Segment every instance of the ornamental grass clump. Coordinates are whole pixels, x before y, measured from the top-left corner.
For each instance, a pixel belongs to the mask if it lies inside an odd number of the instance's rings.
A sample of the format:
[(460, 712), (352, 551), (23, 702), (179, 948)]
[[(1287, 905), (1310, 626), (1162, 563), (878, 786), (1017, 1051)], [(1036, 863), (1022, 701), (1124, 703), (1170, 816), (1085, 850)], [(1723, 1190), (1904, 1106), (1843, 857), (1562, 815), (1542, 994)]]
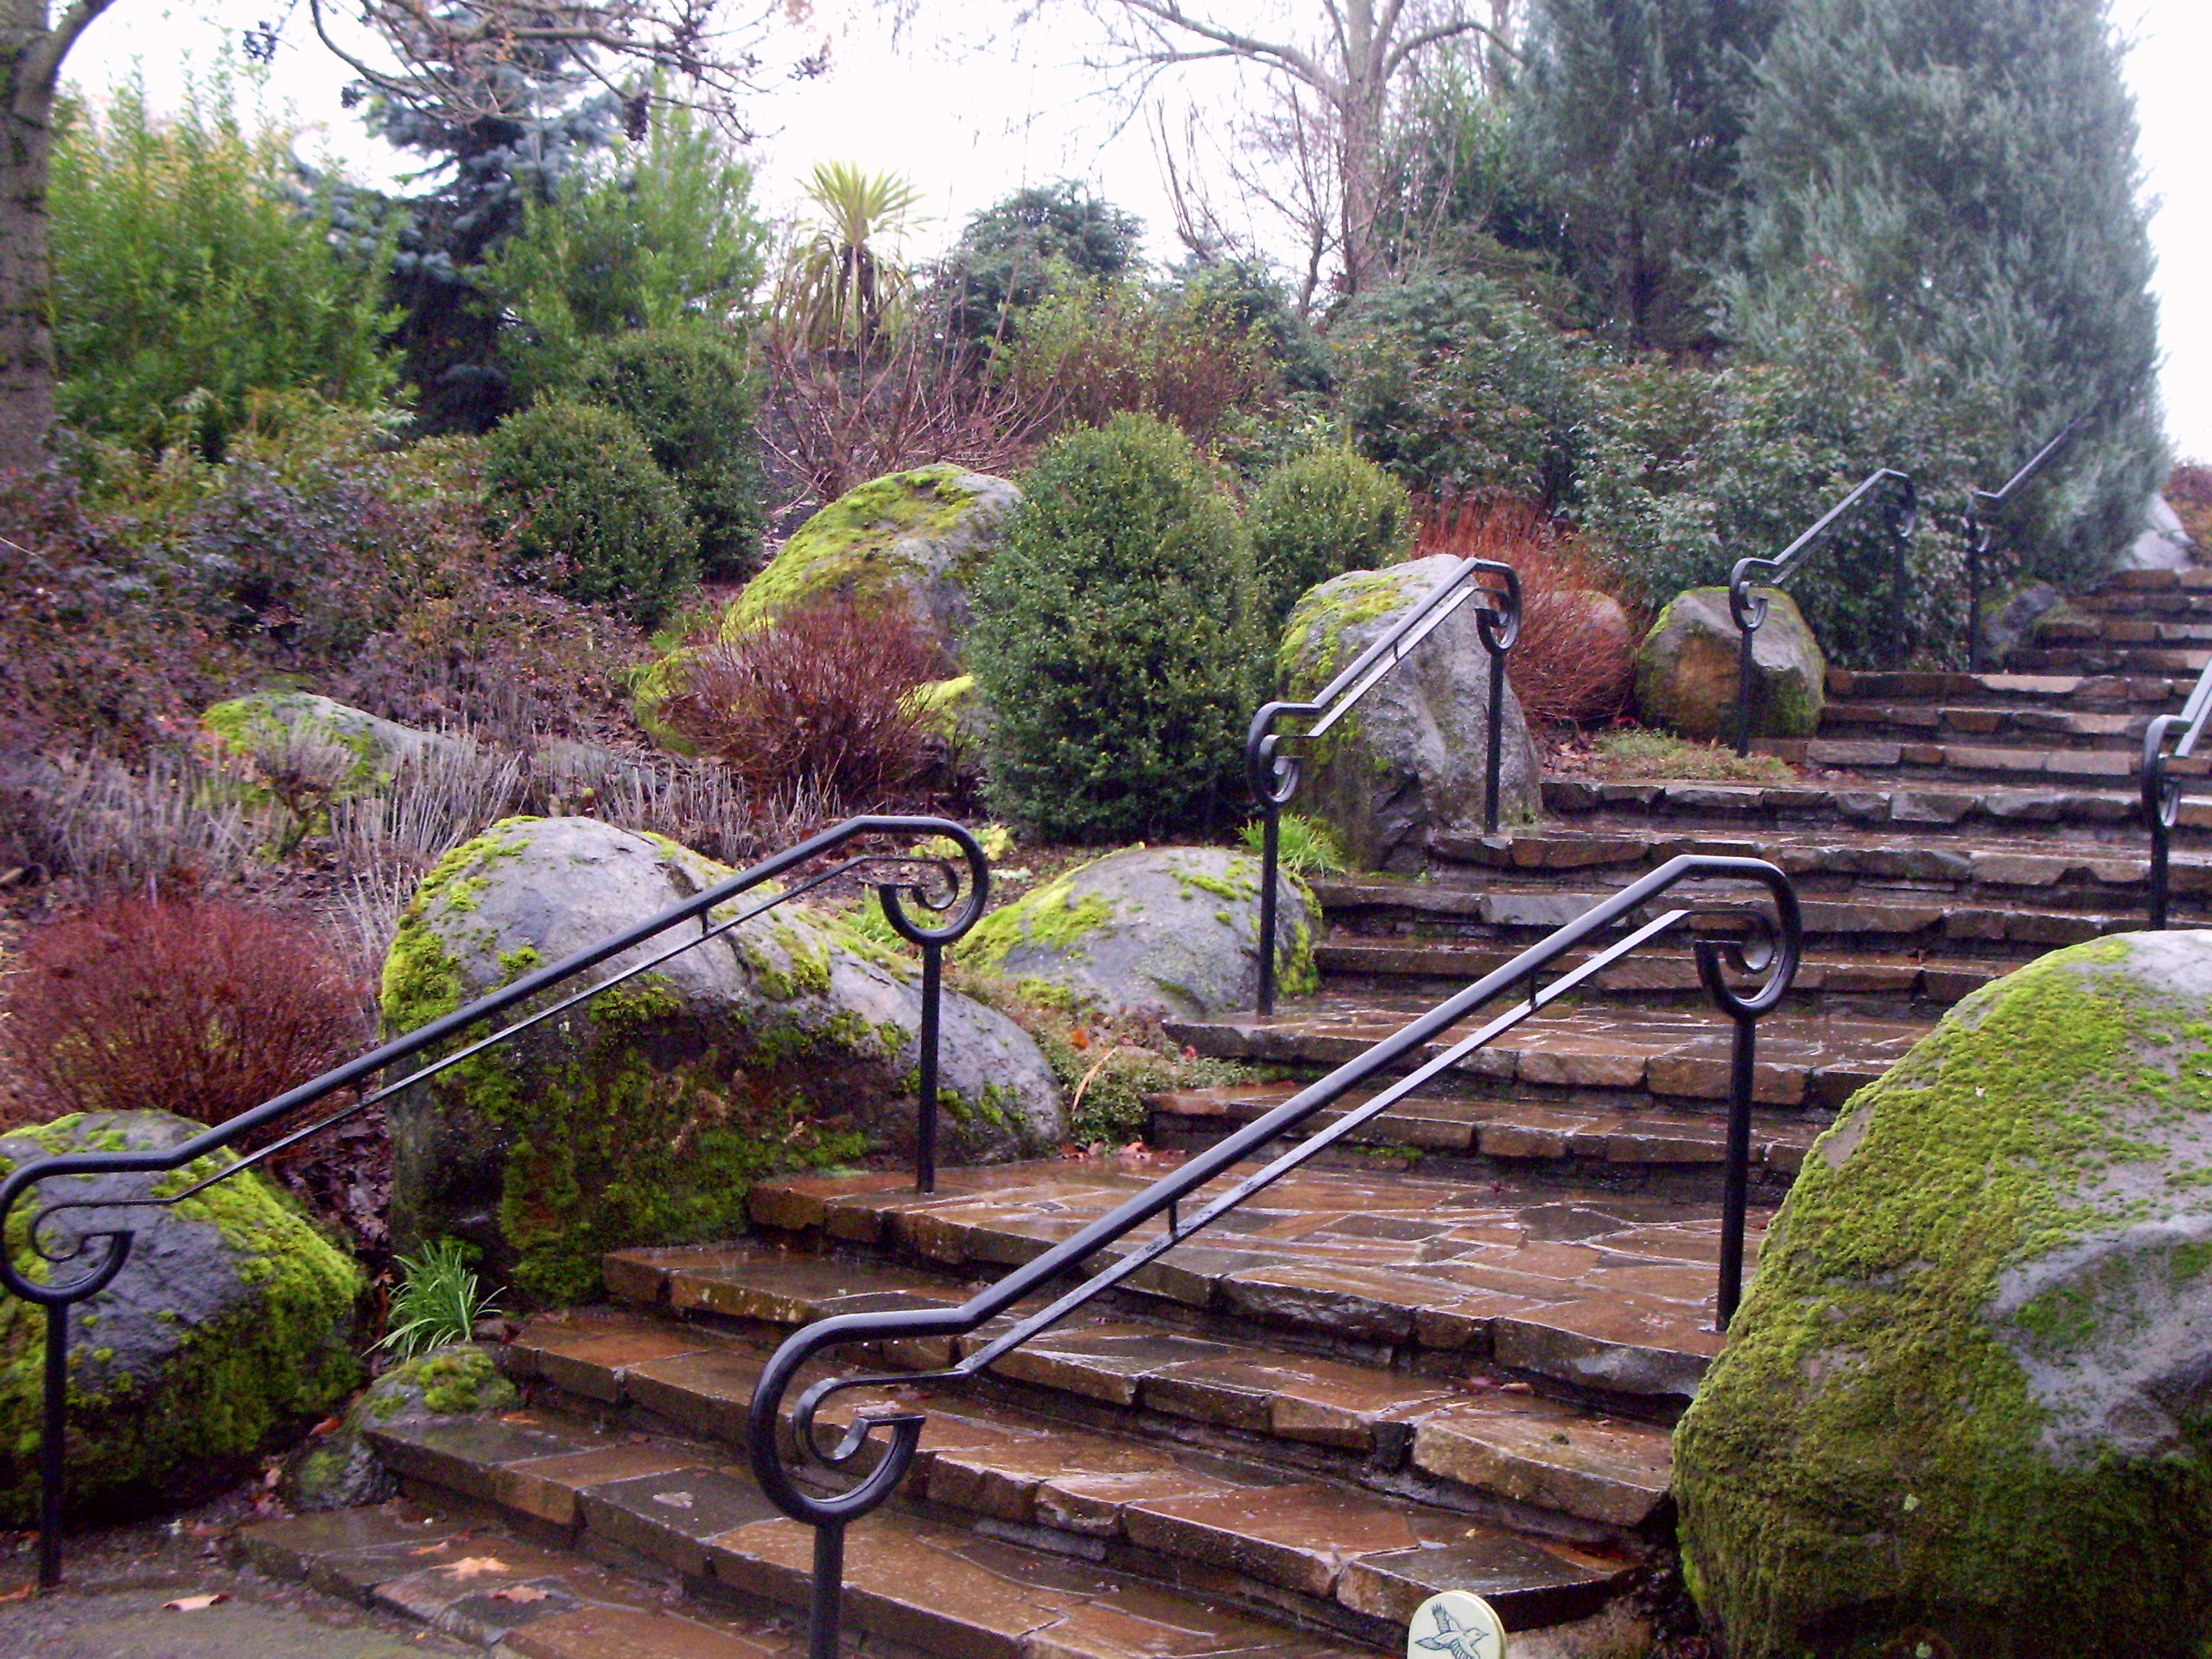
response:
[(75, 1112), (161, 1110), (207, 1124), (222, 1121), (318, 1075), (356, 1052), (368, 1035), (367, 990), (313, 931), (269, 914), (214, 900), (127, 898), (106, 902), (32, 934), (5, 986), (0, 1042), (27, 1089), (29, 1122)]
[(1229, 799), (1240, 795), (1243, 730), (1267, 684), (1251, 544), (1189, 439), (1147, 416), (1120, 415), (1102, 428), (1072, 432), (1048, 447), (1028, 477), (1004, 547), (977, 579), (969, 659), (992, 718), (987, 789), (995, 812), (1046, 837), (1093, 843), (1152, 837), (1217, 823)]
[(473, 1340), (477, 1322), (499, 1313), (495, 1302), (484, 1293), (469, 1262), (465, 1249), (458, 1240), (445, 1238), (432, 1242), (416, 1256), (397, 1259), (402, 1281), (392, 1297), (388, 1332), (374, 1346), (390, 1351), (403, 1362), (445, 1346)]

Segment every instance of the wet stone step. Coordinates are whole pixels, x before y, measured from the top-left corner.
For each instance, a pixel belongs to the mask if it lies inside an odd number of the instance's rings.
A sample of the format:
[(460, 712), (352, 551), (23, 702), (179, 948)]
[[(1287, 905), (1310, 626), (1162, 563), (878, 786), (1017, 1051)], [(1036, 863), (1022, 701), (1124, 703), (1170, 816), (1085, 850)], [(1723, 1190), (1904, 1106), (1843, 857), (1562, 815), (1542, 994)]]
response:
[[(1547, 1010), (1454, 1064), (1449, 1075), (1470, 1082), (1521, 1085), (1527, 1090), (1603, 1089), (1690, 1101), (1725, 1102), (1731, 1085), (1732, 1027), (1724, 1017), (1705, 1010), (1646, 1008), (1626, 1014), (1583, 1007), (1566, 1012)], [(1760, 1021), (1753, 1081), (1754, 1101), (1774, 1106), (1833, 1108), (1883, 1073), (1931, 1028), (1928, 1022), (1780, 1012)], [(1275, 1064), (1336, 1066), (1355, 1058), (1430, 1006), (1418, 996), (1325, 992), (1320, 999), (1281, 1009), (1274, 1018), (1246, 1017), (1167, 1021), (1168, 1035), (1208, 1056)], [(1449, 1047), (1449, 1033), (1421, 1049), (1424, 1058)]]
[[(1575, 1160), (1614, 1166), (1688, 1166), (1717, 1172), (1725, 1158), (1726, 1123), (1719, 1115), (1656, 1109), (1622, 1110), (1524, 1101), (1416, 1096), (1399, 1103), (1350, 1138), (1372, 1145), (1414, 1146), (1433, 1153), (1474, 1155), (1504, 1162)], [(1149, 1097), (1157, 1138), (1187, 1137), (1177, 1145), (1201, 1144), (1262, 1115), (1293, 1096), (1300, 1085), (1285, 1083), (1179, 1091)], [(1826, 1121), (1762, 1114), (1754, 1123), (1751, 1148), (1752, 1168), (1792, 1179)], [(1337, 1121), (1342, 1114), (1333, 1110), (1316, 1117), (1316, 1132)]]
[(264, 1573), (416, 1620), (462, 1640), (496, 1648), (502, 1659), (782, 1659), (805, 1651), (787, 1620), (744, 1616), (690, 1602), (670, 1581), (615, 1572), (568, 1549), (552, 1549), (441, 1505), (404, 1498), (371, 1508), (299, 1516), (244, 1527), (231, 1543), (235, 1553)]
[(2212, 653), (2185, 647), (2100, 645), (2019, 647), (2009, 656), (2008, 665), (2031, 674), (2062, 674), (2195, 677), (2212, 658)]
[[(1876, 745), (1996, 740), (2059, 747), (2138, 752), (2148, 720), (2159, 711), (2146, 708), (2135, 712), (2090, 712), (2017, 705), (1978, 705), (1936, 702), (1920, 703), (1831, 702), (1823, 708), (1820, 732), (1812, 747), (1813, 763), (1828, 765), (1896, 763), (1827, 757), (1840, 743), (1857, 749)], [(1763, 751), (1789, 754), (1787, 750), (1767, 749), (1762, 742)]]
[[(1492, 1363), (1558, 1394), (1662, 1418), (1688, 1399), (1717, 1347), (1712, 1302), (1720, 1237), (1716, 1204), (1617, 1191), (1451, 1181), (1401, 1173), (1376, 1176), (1307, 1166), (1249, 1200), (1199, 1241), (1176, 1246), (1123, 1280), (1123, 1306), (1157, 1310), (1206, 1338), (1243, 1342), (1260, 1328), (1281, 1329), (1313, 1352), (1386, 1369)], [(1077, 1232), (1181, 1160), (1166, 1152), (959, 1171), (927, 1199), (867, 1176), (764, 1182), (752, 1195), (753, 1217), (763, 1227), (817, 1242), (863, 1241), (887, 1255), (952, 1275), (994, 1279), (1010, 1261), (1026, 1260)], [(659, 1297), (674, 1305), (689, 1264), (659, 1253), (629, 1252), (609, 1281), (642, 1302), (642, 1274), (662, 1273)], [(1753, 1260), (1770, 1208), (1754, 1206), (1748, 1248)], [(1155, 1219), (1125, 1241), (1135, 1246), (1163, 1236), (1164, 1219)], [(745, 1273), (728, 1266), (702, 1270), (711, 1278), (743, 1279)]]
[[(1037, 1431), (1026, 1457), (994, 1458), (975, 1423), (951, 1419), (907, 1483), (911, 1500), (969, 1512), (957, 1520), (890, 1507), (854, 1524), (846, 1547), (847, 1626), (949, 1659), (1045, 1659), (1075, 1651), (1102, 1658), (1160, 1653), (1163, 1627), (1198, 1639), (1170, 1652), (1328, 1655), (1344, 1638), (1388, 1648), (1400, 1644), (1407, 1612), (1347, 1569), (1376, 1557), (1384, 1575), (1404, 1576), (1408, 1555), (1437, 1552), (1437, 1568), (1486, 1571), (1502, 1613), (1525, 1630), (1596, 1614), (1632, 1579), (1642, 1555), (1523, 1537), (1472, 1517), (1304, 1480), (1126, 1480), (1136, 1468), (1086, 1469), (1102, 1437)], [(588, 1458), (611, 1437), (577, 1419), (541, 1409), (509, 1414), (560, 1449), (491, 1442), (441, 1419), (386, 1425), (371, 1437), (416, 1488), (443, 1491), (495, 1511), (532, 1540), (461, 1534), (443, 1547), (451, 1565), (409, 1558), (403, 1576), (376, 1586), (376, 1597), (458, 1633), (453, 1581), (482, 1581), (485, 1592), (521, 1583), (563, 1598), (562, 1611), (622, 1603), (620, 1579), (575, 1554), (664, 1574), (677, 1583), (796, 1610), (806, 1602), (812, 1534), (775, 1512), (740, 1467), (699, 1443), (625, 1436), (660, 1453), (656, 1474), (583, 1485), (562, 1522), (532, 1504), (547, 1464)], [(1608, 1447), (1626, 1464), (1641, 1448), (1618, 1431), (1565, 1420), (1549, 1460), (1563, 1484)], [(1060, 1549), (1024, 1547), (1063, 1503), (1079, 1522)], [(543, 1601), (532, 1596), (510, 1623), (544, 1617)], [(630, 1607), (643, 1612), (655, 1598), (632, 1589)], [(1106, 1494), (1099, 1481), (1118, 1474), (1125, 1489)], [(1188, 1575), (1199, 1600), (1171, 1584)], [(1544, 1478), (1526, 1459), (1528, 1483)], [(973, 1529), (996, 1521), (998, 1536)]]
[(2088, 709), (2141, 708), (2145, 705), (2178, 703), (2189, 692), (2191, 678), (2167, 674), (2004, 672), (1977, 674), (1917, 672), (1854, 671), (1831, 668), (1826, 684), (1828, 697), (1839, 702), (1875, 701), (1891, 702), (1954, 701)]
[[(1460, 1508), (1491, 1509), (1551, 1534), (1601, 1540), (1650, 1521), (1668, 1491), (1669, 1457), (1666, 1429), (1535, 1395), (1468, 1362), (1420, 1376), (1198, 1337), (1124, 1315), (1075, 1316), (994, 1364), (992, 1379), (1022, 1385), (1020, 1399), (1060, 1397), (1104, 1432), (1085, 1432), (972, 1384), (934, 1384), (844, 1400), (820, 1420), (836, 1428), (877, 1406), (927, 1413), (911, 1490), (945, 1507), (1006, 1522), (1105, 1538), (1127, 1537), (1123, 1510), (1136, 1502), (1279, 1484), (1316, 1471), (1386, 1493), (1442, 1496)], [(507, 1350), (505, 1364), (520, 1379), (570, 1376), (579, 1342), (597, 1344), (605, 1375), (584, 1398), (636, 1407), (691, 1435), (736, 1447), (769, 1340), (689, 1327), (690, 1354), (622, 1364), (621, 1339), (659, 1340), (667, 1329), (650, 1317), (592, 1310), (535, 1319)], [(572, 1523), (575, 1504), (547, 1485), (615, 1477), (557, 1456), (542, 1464), (541, 1490), (506, 1486), (496, 1495), (558, 1525)], [(955, 1355), (917, 1343), (854, 1350), (843, 1363), (939, 1369)], [(1697, 1295), (1706, 1274), (1684, 1267), (1672, 1283), (1649, 1273), (1627, 1283)], [(1554, 1293), (1557, 1282), (1500, 1269), (1491, 1279), (1534, 1295)], [(751, 1275), (768, 1297), (788, 1256), (761, 1251)], [(421, 1477), (465, 1490), (459, 1476), (431, 1470), (414, 1449), (394, 1454)], [(626, 1449), (642, 1474), (665, 1474), (669, 1466), (650, 1448)], [(995, 1324), (957, 1345), (972, 1353), (1000, 1328)], [(1449, 1419), (1451, 1434), (1421, 1441), (1424, 1425)]]
[[(1817, 821), (1864, 827), (1909, 824), (1930, 834), (1964, 826), (1983, 837), (2014, 824), (2045, 833), (2055, 830), (2141, 844), (2140, 803), (2134, 791), (1901, 783), (1864, 778), (1765, 785), (1657, 781), (1619, 782), (1547, 775), (1541, 787), (1546, 811), (1571, 817), (1597, 817), (1601, 822), (1680, 818), (1745, 824), (1803, 824)], [(2186, 831), (2212, 828), (2212, 801), (2194, 798), (2183, 803), (2179, 822)]]

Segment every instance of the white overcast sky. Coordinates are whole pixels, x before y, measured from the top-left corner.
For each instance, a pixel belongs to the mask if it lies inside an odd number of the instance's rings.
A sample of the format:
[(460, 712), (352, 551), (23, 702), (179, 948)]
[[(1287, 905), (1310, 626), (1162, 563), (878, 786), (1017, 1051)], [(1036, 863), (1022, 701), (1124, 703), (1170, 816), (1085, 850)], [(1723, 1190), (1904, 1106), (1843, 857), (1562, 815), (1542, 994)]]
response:
[[(1081, 68), (1080, 10), (1068, 7), (1062, 23), (991, 46), (941, 38), (936, 17), (977, 14), (981, 8), (927, 7), (900, 46), (883, 39), (882, 10), (854, 2), (851, 21), (836, 33), (829, 76), (761, 100), (752, 108), (763, 198), (773, 210), (791, 207), (796, 179), (818, 160), (847, 159), (906, 173), (924, 191), (933, 222), (921, 238), (928, 245), (950, 238), (963, 216), (1021, 184), (1077, 176), (1146, 218), (1156, 256), (1173, 257), (1172, 216), (1149, 130), (1098, 94), (1097, 77)], [(2142, 155), (2155, 214), (2167, 427), (2181, 455), (2212, 460), (2212, 150), (2203, 101), (2212, 58), (2212, 6), (2204, 0), (2117, 0), (2116, 16), (2137, 42), (2129, 62), (2142, 129)], [(297, 0), (124, 0), (89, 30), (68, 64), (68, 78), (94, 94), (137, 65), (156, 104), (174, 100), (185, 64), (208, 61), (246, 27), (291, 10), (271, 88), (355, 172), (388, 174), (390, 159), (337, 105), (343, 70), (313, 43)], [(1214, 110), (1237, 94), (1233, 74), (1200, 65), (1176, 92)]]

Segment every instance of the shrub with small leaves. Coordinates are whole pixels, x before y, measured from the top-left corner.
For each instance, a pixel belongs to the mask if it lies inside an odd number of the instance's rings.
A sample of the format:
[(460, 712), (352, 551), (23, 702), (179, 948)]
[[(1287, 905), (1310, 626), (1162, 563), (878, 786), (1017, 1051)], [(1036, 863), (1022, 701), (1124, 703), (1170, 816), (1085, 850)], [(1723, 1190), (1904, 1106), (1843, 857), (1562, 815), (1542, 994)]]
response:
[(1259, 574), (1268, 599), (1270, 619), (1278, 628), (1302, 593), (1347, 571), (1377, 568), (1406, 556), (1413, 514), (1411, 497), (1403, 485), (1370, 461), (1347, 450), (1328, 450), (1291, 460), (1271, 471), (1261, 481), (1246, 515)]
[(613, 410), (629, 417), (699, 524), (698, 556), (705, 575), (730, 580), (747, 574), (757, 561), (765, 516), (765, 482), (756, 429), (759, 402), (757, 385), (738, 353), (721, 337), (702, 329), (656, 329), (620, 334), (595, 345), (584, 357), (568, 387), (578, 400)]
[(1120, 415), (1103, 429), (1071, 432), (1048, 447), (1028, 477), (1004, 547), (977, 579), (969, 654), (977, 686), (993, 715), (988, 788), (994, 807), (1018, 824), (1065, 839), (1095, 842), (1151, 837), (1217, 821), (1225, 798), (1239, 787), (1243, 735), (1269, 666), (1258, 643), (1256, 587), (1249, 540), (1188, 437), (1150, 416)]
[(576, 601), (612, 604), (647, 626), (673, 608), (697, 580), (698, 531), (679, 494), (629, 420), (615, 410), (554, 398), (503, 422), (489, 442), (485, 484), (514, 532), (511, 572)]

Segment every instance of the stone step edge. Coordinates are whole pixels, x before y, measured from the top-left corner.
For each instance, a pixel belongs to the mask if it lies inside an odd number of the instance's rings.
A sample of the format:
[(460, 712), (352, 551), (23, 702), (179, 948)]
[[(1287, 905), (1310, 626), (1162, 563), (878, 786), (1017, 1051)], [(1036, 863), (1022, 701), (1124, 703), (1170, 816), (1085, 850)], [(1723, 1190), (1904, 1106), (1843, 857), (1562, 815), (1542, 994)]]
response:
[[(1204, 1457), (1255, 1466), (1266, 1478), (1326, 1479), (1387, 1501), (1434, 1504), (1515, 1530), (1571, 1541), (1613, 1540), (1650, 1522), (1666, 1500), (1664, 1429), (1534, 1395), (1527, 1383), (1481, 1376), (1480, 1386), (1237, 1345), (1117, 1310), (1074, 1322), (976, 1380), (975, 1398), (937, 1402), (950, 1421), (964, 1411), (1011, 1415), (1042, 1431), (1143, 1446), (1161, 1434)], [(644, 1358), (621, 1364), (622, 1328), (607, 1324), (574, 1340), (539, 1329), (507, 1350), (509, 1371), (606, 1405), (635, 1405), (704, 1439), (736, 1446), (744, 1438), (738, 1408), (684, 1381), (686, 1353), (734, 1354), (740, 1370), (763, 1357), (728, 1345), (697, 1343), (656, 1325)], [(781, 1333), (836, 1310), (836, 1303), (792, 1305), (789, 1291), (669, 1273), (654, 1302), (645, 1301), (634, 1260), (609, 1266), (617, 1296), (644, 1322), (702, 1315)], [(997, 1322), (957, 1345), (918, 1340), (853, 1349), (853, 1361), (904, 1372), (939, 1370), (1004, 1328)], [(1181, 1355), (1136, 1370), (1091, 1354), (1081, 1344), (1105, 1328)], [(1571, 1448), (1574, 1430), (1640, 1448), (1641, 1468), (1593, 1465)], [(921, 1305), (956, 1305), (950, 1286), (943, 1301), (912, 1290), (880, 1292)], [(1265, 1397), (1237, 1366), (1260, 1366), (1272, 1382)], [(697, 1361), (718, 1384), (732, 1380), (714, 1361)], [(1346, 1406), (1346, 1389), (1371, 1403)]]
[[(942, 1659), (1073, 1659), (1052, 1632), (1088, 1607), (1151, 1610), (1154, 1622), (1202, 1632), (1211, 1621), (1237, 1627), (1243, 1641), (1228, 1650), (1330, 1659), (1347, 1642), (1388, 1651), (1402, 1646), (1404, 1623), (1453, 1549), (1389, 1539), (1390, 1548), (1316, 1554), (1179, 1516), (1174, 1500), (1152, 1500), (1122, 1549), (1068, 1534), (1060, 1550), (1041, 1547), (1036, 1528), (963, 1526), (890, 1504), (854, 1524), (846, 1538), (844, 1626)], [(545, 1413), (524, 1412), (450, 1432), (418, 1420), (368, 1429), (377, 1455), (415, 1490), (430, 1486), (499, 1514), (522, 1530), (559, 1538), (596, 1560), (673, 1574), (696, 1593), (797, 1612), (808, 1604), (812, 1530), (777, 1513), (742, 1469), (672, 1440), (639, 1435), (589, 1449)], [(1520, 1594), (1492, 1594), (1522, 1628), (1537, 1629), (1591, 1616), (1630, 1585), (1637, 1565), (1492, 1534), (1479, 1553), (1521, 1556)], [(1195, 1547), (1176, 1583), (1134, 1569), (1164, 1539)], [(1087, 1659), (1146, 1659), (1143, 1645), (1118, 1653), (1108, 1632), (1104, 1644), (1076, 1648)], [(1489, 1530), (1454, 1517), (1437, 1527), (1471, 1540)]]
[[(1856, 824), (1910, 823), (1926, 830), (1945, 830), (1974, 817), (1996, 823), (2139, 825), (2140, 805), (2136, 794), (2125, 792), (1943, 789), (1929, 784), (1893, 785), (1871, 781), (1780, 785), (1735, 784), (1691, 780), (1607, 781), (1547, 776), (1541, 785), (1546, 810), (1571, 815), (1634, 810), (1677, 816), (1695, 812), (1734, 815), (1766, 811), (1808, 822), (1814, 813), (1828, 813)], [(2193, 796), (2183, 801), (2179, 824), (2188, 830), (2212, 828), (2212, 800)]]
[[(1452, 1077), (1485, 1084), (1510, 1084), (1540, 1091), (1592, 1088), (1647, 1094), (1656, 1100), (1726, 1102), (1733, 1086), (1726, 1032), (1656, 1053), (1591, 1051), (1578, 1042), (1547, 1042), (1540, 1028), (1516, 1040), (1512, 1032), (1452, 1064)], [(1163, 1022), (1163, 1033), (1208, 1058), (1268, 1065), (1336, 1066), (1365, 1054), (1375, 1038), (1303, 1030), (1301, 1016), (1286, 1011), (1270, 1021), (1252, 1016), (1211, 1020), (1171, 1019)], [(1771, 1040), (1762, 1043), (1754, 1064), (1753, 1101), (1759, 1105), (1833, 1109), (1887, 1073), (1892, 1061), (1850, 1056), (1811, 1062), (1775, 1056)], [(1410, 1069), (1450, 1045), (1442, 1039), (1425, 1045), (1389, 1075)]]
[[(1426, 1153), (1471, 1155), (1505, 1162), (1581, 1160), (1621, 1168), (1656, 1165), (1718, 1169), (1725, 1161), (1726, 1119), (1721, 1115), (1557, 1108), (1521, 1102), (1500, 1103), (1488, 1119), (1481, 1115), (1482, 1102), (1454, 1097), (1438, 1103), (1416, 1096), (1400, 1103), (1346, 1139), (1353, 1144), (1409, 1146)], [(1297, 1083), (1175, 1091), (1146, 1097), (1144, 1104), (1152, 1115), (1232, 1127), (1253, 1121), (1291, 1097)], [(1751, 1139), (1751, 1169), (1794, 1179), (1826, 1121), (1756, 1114)], [(1671, 1121), (1641, 1133), (1632, 1121), (1641, 1115), (1665, 1115)], [(1344, 1113), (1329, 1109), (1313, 1119), (1314, 1133), (1332, 1126)]]
[[(1571, 1291), (1558, 1301), (1471, 1286), (1458, 1294), (1382, 1269), (1364, 1270), (1358, 1285), (1326, 1281), (1303, 1287), (1271, 1279), (1261, 1296), (1235, 1280), (1238, 1273), (1300, 1274), (1297, 1261), (1227, 1244), (1191, 1244), (1174, 1249), (1129, 1275), (1120, 1289), (1176, 1318), (1238, 1320), (1255, 1328), (1280, 1328), (1311, 1342), (1419, 1354), (1421, 1358), (1486, 1364), (1615, 1415), (1670, 1418), (1692, 1398), (1723, 1340), (1711, 1328), (1680, 1325), (1681, 1304), (1647, 1308), (1633, 1296)], [(927, 1209), (887, 1216), (857, 1193), (828, 1196), (788, 1182), (763, 1182), (748, 1198), (751, 1218), (765, 1231), (869, 1251), (902, 1250), (933, 1276), (1011, 1267), (1034, 1259), (1048, 1243), (1026, 1234), (968, 1226), (933, 1225)], [(1613, 1309), (1666, 1314), (1678, 1345), (1615, 1340), (1595, 1329)], [(661, 1293), (639, 1281), (622, 1281), (619, 1268), (607, 1276), (610, 1294), (643, 1304)]]

